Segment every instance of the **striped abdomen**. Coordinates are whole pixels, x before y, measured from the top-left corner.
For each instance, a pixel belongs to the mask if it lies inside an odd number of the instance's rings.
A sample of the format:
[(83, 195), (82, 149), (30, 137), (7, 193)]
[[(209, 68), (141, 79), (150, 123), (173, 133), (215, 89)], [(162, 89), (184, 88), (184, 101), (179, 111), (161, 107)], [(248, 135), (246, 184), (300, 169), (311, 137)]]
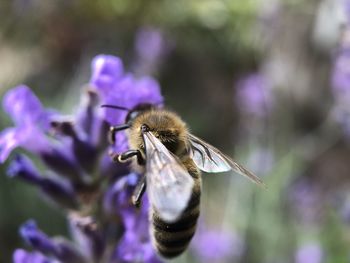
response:
[(197, 221), (200, 211), (200, 205), (201, 183), (200, 173), (196, 167), (192, 165), (192, 159), (191, 161), (184, 164), (195, 181), (191, 197), (187, 206), (187, 207), (177, 221), (172, 223), (167, 223), (160, 218), (157, 212), (153, 210), (151, 217), (152, 224), (151, 233), (154, 245), (159, 254), (165, 258), (172, 258), (177, 256), (184, 252), (195, 233)]

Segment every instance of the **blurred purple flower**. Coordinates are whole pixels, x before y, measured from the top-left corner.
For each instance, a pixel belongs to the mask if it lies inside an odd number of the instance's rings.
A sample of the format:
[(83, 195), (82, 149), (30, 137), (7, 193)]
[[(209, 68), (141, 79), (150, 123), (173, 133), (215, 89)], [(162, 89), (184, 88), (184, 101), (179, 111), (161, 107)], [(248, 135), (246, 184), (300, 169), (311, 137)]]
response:
[(332, 80), (332, 83), (333, 93), (337, 102), (342, 103), (348, 103), (350, 100), (350, 49), (345, 49), (339, 51), (334, 61)]
[(169, 53), (172, 48), (173, 44), (169, 40), (165, 38), (165, 35), (158, 29), (153, 28), (149, 27), (143, 27), (137, 32), (136, 37), (135, 44), (135, 48), (138, 58), (135, 71), (141, 74), (151, 74), (155, 72), (161, 63), (165, 56)]
[[(28, 87), (22, 85), (8, 91), (3, 98), (4, 109), (13, 120), (15, 127), (5, 129), (0, 134), (0, 162), (4, 162), (16, 147), (21, 147), (37, 156), (46, 165), (47, 171), (41, 171), (24, 155), (16, 155), (8, 167), (8, 175), (25, 181), (39, 188), (43, 194), (65, 210), (75, 244), (62, 238), (50, 238), (37, 227), (34, 221), (29, 221), (20, 228), (21, 237), (37, 252), (28, 253), (22, 250), (16, 250), (13, 257), (15, 262), (63, 262), (67, 263), (100, 262), (110, 259), (106, 262), (133, 262), (137, 259), (141, 262), (160, 262), (151, 244), (148, 231), (148, 207), (146, 199), (140, 211), (133, 207), (130, 202), (131, 193), (138, 179), (137, 175), (131, 174), (125, 165), (112, 163), (108, 153), (111, 149), (107, 139), (107, 134), (110, 125), (123, 123), (127, 112), (103, 110), (98, 106), (105, 103), (132, 108), (140, 103), (151, 103), (160, 104), (163, 100), (158, 83), (150, 77), (135, 79), (130, 73), (125, 73), (120, 59), (114, 56), (100, 55), (93, 60), (92, 66), (91, 89), (84, 91), (79, 108), (72, 116), (66, 117), (44, 108), (38, 99)], [(119, 133), (113, 146), (113, 151), (122, 151), (128, 147), (125, 134)]]
[(335, 104), (333, 108), (333, 116), (336, 121), (341, 125), (346, 136), (350, 136), (350, 111), (349, 107), (350, 99), (350, 1), (346, 0), (342, 2), (344, 6), (345, 13), (348, 21), (345, 25), (343, 32), (343, 35), (339, 44), (338, 49), (334, 56), (333, 66), (333, 70), (331, 78), (331, 84), (333, 96), (334, 96)]
[(164, 51), (165, 40), (162, 34), (159, 30), (147, 27), (143, 28), (142, 28), (137, 32), (136, 37), (135, 48), (139, 56), (147, 60), (156, 60), (165, 50)]
[(324, 203), (320, 202), (322, 194), (318, 189), (316, 185), (311, 183), (307, 179), (303, 178), (299, 178), (295, 183), (291, 185), (289, 196), (289, 200), (291, 204), (292, 208), (297, 219), (301, 222), (307, 224), (312, 224), (319, 223), (320, 220), (322, 220), (322, 215), (324, 207)]
[(335, 104), (333, 108), (333, 116), (336, 121), (340, 124), (343, 129), (345, 135), (348, 136), (350, 135), (350, 110), (349, 106), (350, 100), (350, 49), (349, 48), (342, 50), (340, 50), (335, 59), (333, 67), (332, 82), (332, 90), (335, 101)]
[(259, 117), (263, 117), (267, 115), (270, 111), (272, 107), (272, 97), (271, 92), (268, 81), (264, 77), (263, 75), (256, 73), (247, 76), (239, 80), (236, 85), (237, 89), (236, 99), (238, 107), (240, 110), (246, 113), (252, 114)]
[(206, 230), (203, 225), (200, 230), (201, 231), (197, 231), (194, 237), (191, 248), (192, 248), (195, 255), (199, 260), (201, 262), (231, 262), (239, 259), (244, 251), (244, 243), (240, 236), (232, 232), (226, 232), (214, 230)]
[(322, 249), (319, 244), (315, 243), (312, 243), (304, 245), (297, 250), (295, 257), (295, 263), (320, 263), (324, 260), (322, 260), (323, 256), (323, 252)]

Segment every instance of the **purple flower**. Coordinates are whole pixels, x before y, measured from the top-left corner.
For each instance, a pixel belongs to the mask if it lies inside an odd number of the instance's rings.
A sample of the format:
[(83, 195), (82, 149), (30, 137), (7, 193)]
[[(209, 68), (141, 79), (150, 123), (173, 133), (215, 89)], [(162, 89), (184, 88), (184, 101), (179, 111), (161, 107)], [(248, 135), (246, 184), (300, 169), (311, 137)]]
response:
[(16, 177), (20, 178), (25, 181), (34, 185), (38, 186), (44, 194), (52, 200), (59, 204), (73, 209), (77, 208), (78, 204), (77, 196), (76, 196), (72, 185), (68, 181), (64, 181), (62, 178), (49, 176), (43, 177), (36, 168), (29, 158), (23, 155), (16, 155), (14, 159), (10, 164), (8, 168), (7, 173), (10, 177)]
[(141, 28), (136, 35), (135, 48), (139, 56), (146, 60), (156, 60), (161, 56), (164, 51), (165, 53), (165, 41), (164, 37), (160, 31), (159, 30), (147, 27), (148, 28)]
[(38, 229), (36, 223), (32, 220), (28, 220), (20, 229), (20, 233), (23, 238), (30, 245), (35, 249), (39, 251), (44, 254), (53, 256), (59, 260), (69, 263), (82, 262), (87, 261), (76, 248), (68, 241), (64, 239), (52, 239), (48, 237), (45, 233)]
[(324, 207), (324, 203), (319, 201), (322, 200), (322, 194), (316, 185), (311, 182), (305, 178), (300, 177), (295, 183), (291, 185), (289, 196), (289, 200), (291, 204), (292, 208), (297, 219), (301, 222), (307, 224), (311, 224), (318, 223), (322, 218), (323, 211)]
[(158, 68), (161, 63), (164, 59), (169, 53), (173, 47), (173, 43), (171, 43), (159, 29), (148, 27), (143, 27), (138, 31), (136, 35), (135, 46), (135, 50), (138, 56), (135, 67), (135, 72), (142, 74), (149, 74), (155, 72)]
[(16, 249), (13, 255), (13, 263), (51, 263), (58, 262), (43, 255), (42, 253), (38, 252), (28, 252), (22, 249)]
[[(105, 55), (100, 55), (92, 62), (92, 78), (90, 79), (90, 83), (95, 90), (100, 94), (101, 98), (102, 104), (108, 104), (122, 106), (131, 109), (137, 105), (143, 103), (148, 103), (161, 105), (163, 102), (163, 97), (161, 96), (160, 87), (157, 81), (150, 77), (144, 77), (139, 79), (135, 79), (132, 74), (128, 73), (123, 75), (121, 62), (117, 57)], [(117, 125), (123, 123), (128, 112), (105, 108), (103, 117), (112, 125)], [(115, 148), (116, 151), (123, 151), (127, 149), (127, 143), (125, 134), (121, 132), (117, 134), (118, 148)]]
[(247, 76), (241, 79), (237, 83), (237, 93), (236, 98), (239, 109), (247, 113), (260, 117), (266, 116), (270, 112), (272, 105), (272, 99), (271, 92), (268, 81), (264, 77), (263, 75), (256, 73)]
[(133, 173), (118, 180), (107, 192), (105, 196), (105, 209), (118, 212), (121, 217), (125, 231), (114, 253), (112, 262), (152, 262), (156, 263), (161, 262), (155, 252), (152, 246), (149, 233), (149, 223), (148, 214), (149, 206), (147, 196), (144, 196), (142, 200), (142, 205), (140, 209), (135, 208), (130, 202), (134, 187), (139, 179), (136, 174)]
[(346, 136), (350, 135), (350, 112), (349, 108), (350, 98), (350, 51), (349, 47), (340, 50), (335, 58), (333, 67), (332, 82), (332, 90), (335, 101), (335, 104), (333, 108), (333, 115), (335, 120), (340, 124)]
[(84, 91), (79, 108), (72, 116), (66, 117), (45, 108), (28, 87), (22, 85), (8, 91), (3, 98), (4, 109), (12, 119), (15, 126), (0, 132), (0, 162), (4, 162), (15, 148), (20, 147), (37, 156), (46, 168), (38, 169), (25, 154), (15, 155), (7, 170), (8, 175), (22, 180), (40, 189), (43, 194), (62, 208), (66, 214), (74, 242), (58, 237), (51, 238), (38, 228), (34, 221), (28, 221), (19, 229), (22, 237), (35, 251), (30, 253), (23, 250), (16, 250), (13, 257), (15, 262), (63, 262), (67, 263), (102, 262), (133, 262), (137, 259), (141, 262), (160, 262), (151, 244), (148, 229), (148, 205), (146, 197), (140, 210), (133, 207), (130, 200), (132, 192), (139, 178), (136, 174), (131, 173), (127, 166), (113, 163), (108, 155), (111, 150), (120, 151), (127, 149), (128, 145), (125, 134), (121, 133), (117, 134), (115, 146), (110, 146), (107, 139), (109, 126), (125, 122), (126, 112), (104, 110), (100, 108), (101, 103), (124, 106), (130, 109), (141, 103), (150, 103), (161, 104), (163, 100), (158, 82), (148, 76), (137, 80), (129, 73), (125, 73), (120, 59), (114, 56), (100, 55), (94, 59), (92, 64), (91, 89)]
[(350, 111), (348, 106), (350, 102), (350, 43), (349, 39), (350, 33), (349, 14), (350, 2), (346, 0), (342, 2), (345, 13), (347, 17), (347, 22), (343, 31), (343, 35), (339, 45), (337, 51), (334, 56), (333, 66), (333, 70), (331, 78), (331, 84), (333, 96), (334, 96), (335, 104), (333, 108), (333, 116), (336, 121), (341, 125), (346, 136), (350, 136)]
[(297, 250), (295, 257), (295, 262), (298, 263), (320, 263), (324, 260), (322, 260), (323, 256), (323, 252), (322, 249), (319, 244), (315, 243), (312, 243), (304, 245)]
[(3, 102), (4, 110), (9, 114), (16, 126), (16, 127), (6, 129), (0, 133), (0, 162), (4, 162), (13, 149), (19, 146), (36, 153), (44, 151), (48, 148), (49, 142), (47, 138), (45, 137), (44, 132), (48, 130), (51, 114), (47, 111), (45, 111), (39, 101), (27, 86), (21, 85), (7, 92), (4, 97)]
[(113, 89), (115, 84), (116, 84), (121, 80), (124, 75), (123, 65), (121, 60), (117, 57), (109, 55), (99, 55), (93, 59), (92, 64), (92, 75), (90, 81), (90, 83), (96, 86), (100, 91), (103, 95), (108, 96), (113, 93)]
[[(163, 98), (161, 95), (159, 85), (157, 81), (150, 77), (144, 77), (136, 80), (131, 73), (122, 75), (122, 66), (117, 57), (101, 55), (94, 59), (92, 66), (92, 76), (90, 83), (100, 95), (103, 104), (112, 104), (122, 106), (131, 109), (141, 103), (145, 103), (162, 104)], [(113, 110), (114, 109), (104, 109), (104, 117), (110, 124), (114, 125), (121, 124), (124, 120), (126, 116), (126, 112)]]
[(240, 258), (244, 251), (244, 245), (243, 241), (240, 236), (231, 232), (227, 232), (214, 230), (207, 230), (202, 226), (200, 230), (195, 233), (194, 239), (191, 246), (195, 255), (199, 260), (201, 262), (213, 262), (226, 261), (231, 262), (236, 260)]

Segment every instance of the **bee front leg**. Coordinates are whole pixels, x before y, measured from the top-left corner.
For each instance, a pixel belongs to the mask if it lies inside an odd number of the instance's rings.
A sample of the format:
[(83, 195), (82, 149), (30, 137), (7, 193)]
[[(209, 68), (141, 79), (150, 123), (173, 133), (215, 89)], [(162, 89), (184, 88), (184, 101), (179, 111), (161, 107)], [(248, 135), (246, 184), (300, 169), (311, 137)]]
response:
[(132, 157), (136, 156), (137, 157), (137, 161), (139, 165), (144, 165), (145, 163), (144, 156), (143, 158), (142, 154), (140, 150), (129, 150), (121, 154), (117, 154), (115, 153), (111, 154), (111, 156), (114, 162), (119, 162), (123, 163), (129, 161)]
[(133, 205), (139, 208), (141, 203), (141, 199), (146, 189), (146, 183), (145, 176), (143, 175), (137, 184), (133, 193), (132, 197), (132, 201)]

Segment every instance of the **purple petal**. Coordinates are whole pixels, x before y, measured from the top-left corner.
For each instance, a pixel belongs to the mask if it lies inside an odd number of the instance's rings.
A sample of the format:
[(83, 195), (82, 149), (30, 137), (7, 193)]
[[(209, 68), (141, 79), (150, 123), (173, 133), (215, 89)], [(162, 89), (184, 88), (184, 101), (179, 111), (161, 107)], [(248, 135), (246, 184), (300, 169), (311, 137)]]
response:
[(131, 204), (131, 195), (134, 188), (139, 178), (137, 174), (132, 173), (128, 175), (121, 178), (114, 183), (106, 192), (104, 198), (104, 207), (105, 211), (109, 214), (116, 214), (120, 215), (120, 212), (124, 209), (128, 210), (133, 208)]
[(10, 116), (16, 125), (30, 124), (31, 125), (39, 125), (43, 127), (48, 127), (49, 114), (45, 111), (37, 97), (33, 93), (26, 85), (22, 85), (14, 88), (10, 90), (4, 95), (3, 104), (4, 109)]
[(92, 64), (92, 75), (90, 81), (91, 84), (95, 86), (100, 93), (104, 96), (109, 96), (107, 95), (114, 91), (112, 90), (117, 81), (122, 77), (123, 73), (123, 65), (121, 60), (117, 57), (109, 55), (98, 55), (93, 59)]
[(28, 252), (22, 249), (16, 249), (13, 255), (13, 262), (16, 263), (52, 263), (55, 261), (46, 257), (42, 254), (38, 252)]
[(3, 131), (0, 136), (0, 161), (3, 162), (15, 147), (21, 146), (29, 151), (37, 153), (49, 147), (49, 143), (44, 133), (50, 128), (50, 120), (54, 113), (45, 110), (38, 99), (27, 86), (22, 85), (9, 90), (5, 95), (3, 101), (4, 110), (10, 115), (17, 127), (15, 128), (10, 128)]
[[(119, 83), (115, 87), (115, 92), (108, 97), (105, 102), (107, 104), (118, 105), (126, 107), (131, 109), (139, 104), (146, 103), (161, 105), (163, 102), (163, 98), (161, 94), (160, 87), (157, 81), (150, 77), (144, 77), (139, 79), (135, 79), (130, 73)], [(107, 121), (113, 125), (121, 124), (125, 122), (126, 112), (118, 111), (111, 109), (105, 109), (105, 117)]]
[(85, 252), (85, 257), (94, 258), (96, 262), (102, 255), (105, 249), (106, 242), (105, 241), (105, 237), (102, 233), (101, 229), (96, 225), (96, 221), (90, 216), (83, 216), (76, 214), (72, 213), (69, 218), (70, 227), (70, 231), (74, 239), (79, 246), (80, 250)]
[(141, 209), (135, 208), (131, 202), (131, 196), (137, 183), (140, 177), (133, 173), (130, 174), (120, 179), (107, 191), (104, 200), (104, 208), (108, 214), (114, 214), (121, 217), (123, 224), (124, 228), (128, 231), (134, 232), (141, 240), (149, 240), (149, 221), (148, 217), (149, 207), (149, 203), (146, 195), (144, 195), (141, 201)]
[[(100, 55), (93, 60), (92, 67), (92, 76), (90, 82), (97, 90), (101, 97), (103, 104), (107, 104), (123, 106), (131, 109), (138, 104), (143, 103), (150, 103), (159, 104), (163, 102), (163, 99), (160, 92), (159, 84), (153, 79), (149, 77), (146, 77), (136, 80), (131, 73), (123, 75), (123, 68), (120, 59), (112, 56)], [(106, 119), (110, 124), (115, 125), (123, 123), (126, 116), (126, 112), (109, 109), (104, 109), (104, 115)]]
[(38, 153), (50, 147), (50, 143), (41, 130), (34, 126), (29, 124), (27, 124), (20, 127), (12, 128), (8, 128), (2, 131), (0, 135), (0, 162), (4, 162), (8, 157), (9, 155), (15, 148), (20, 146), (29, 151), (36, 153)]
[(29, 220), (20, 227), (20, 233), (23, 239), (34, 248), (38, 250), (43, 253), (53, 253), (53, 254), (57, 252), (56, 249), (57, 249), (54, 243), (53, 242), (47, 235), (37, 228), (37, 226), (34, 220)]
[(57, 203), (69, 208), (73, 208), (73, 209), (77, 207), (77, 202), (74, 190), (73, 189), (69, 182), (64, 181), (60, 178), (42, 177), (37, 170), (32, 162), (26, 156), (22, 155), (17, 155), (8, 167), (7, 174), (12, 177), (18, 177), (28, 182), (38, 186), (44, 193), (47, 196), (53, 200)]
[[(70, 143), (75, 159), (79, 164), (86, 172), (90, 173), (94, 169), (94, 165), (96, 161), (97, 155), (97, 150), (91, 141), (86, 139), (82, 139), (82, 136), (78, 133), (77, 128), (71, 121), (63, 120), (56, 121), (52, 121), (51, 126), (55, 130), (56, 134), (59, 134), (64, 137), (67, 137), (71, 139)], [(105, 135), (106, 136), (107, 132)]]
[(113, 259), (117, 262), (140, 262), (155, 263), (162, 262), (158, 257), (150, 241), (146, 241), (141, 239), (139, 235), (133, 231), (126, 231), (118, 245), (117, 249), (114, 255), (113, 254)]
[(11, 177), (19, 177), (22, 179), (36, 184), (42, 179), (39, 173), (30, 159), (23, 155), (16, 155), (14, 159), (10, 164), (8, 167), (7, 174)]
[(55, 245), (57, 248), (57, 252), (52, 255), (61, 261), (59, 262), (70, 263), (87, 262), (87, 260), (75, 246), (73, 243), (62, 238), (55, 238), (54, 241)]
[[(130, 106), (134, 107), (139, 104), (143, 103), (158, 104), (162, 104), (163, 102), (163, 98), (161, 94), (159, 83), (154, 79), (150, 77), (144, 77), (140, 79), (135, 81), (134, 89), (133, 93), (128, 94), (129, 96)], [(131, 104), (132, 101), (133, 104)]]
[(62, 147), (58, 148), (59, 147), (48, 147), (39, 152), (39, 155), (45, 164), (54, 171), (62, 176), (67, 178), (74, 182), (80, 182), (82, 177), (82, 172), (81, 174), (80, 168), (74, 159), (74, 156), (71, 156), (71, 151), (70, 153), (71, 148), (66, 146), (66, 149)]
[(117, 262), (162, 262), (158, 257), (152, 245), (149, 234), (149, 219), (148, 215), (149, 211), (149, 205), (146, 194), (142, 199), (141, 208), (138, 212), (130, 203), (130, 194), (121, 197), (122, 201), (124, 199), (129, 200), (129, 205), (120, 208), (119, 210), (122, 216), (122, 220), (124, 225), (125, 231), (123, 236), (119, 243), (114, 255), (113, 254), (113, 259), (118, 259)]
[(0, 133), (0, 162), (2, 163), (7, 159), (9, 155), (14, 149), (20, 145), (22, 141), (21, 137), (16, 128), (7, 128)]
[(85, 260), (78, 250), (74, 247), (72, 243), (65, 240), (66, 239), (59, 238), (53, 239), (49, 238), (46, 234), (39, 229), (36, 224), (34, 220), (30, 220), (21, 226), (20, 231), (21, 236), (35, 249), (45, 254), (49, 254), (53, 256), (63, 262), (68, 263), (85, 262)]
[(298, 263), (321, 263), (322, 261), (323, 253), (322, 248), (318, 245), (320, 244), (313, 243), (311, 244), (309, 244), (305, 245), (298, 249), (298, 250), (295, 257), (295, 262)]
[(77, 197), (73, 188), (70, 183), (65, 181), (58, 177), (59, 178), (55, 178), (45, 177), (47, 178), (42, 178), (38, 183), (38, 184), (45, 195), (47, 196), (58, 204), (64, 207), (72, 209), (77, 209), (78, 205)]

